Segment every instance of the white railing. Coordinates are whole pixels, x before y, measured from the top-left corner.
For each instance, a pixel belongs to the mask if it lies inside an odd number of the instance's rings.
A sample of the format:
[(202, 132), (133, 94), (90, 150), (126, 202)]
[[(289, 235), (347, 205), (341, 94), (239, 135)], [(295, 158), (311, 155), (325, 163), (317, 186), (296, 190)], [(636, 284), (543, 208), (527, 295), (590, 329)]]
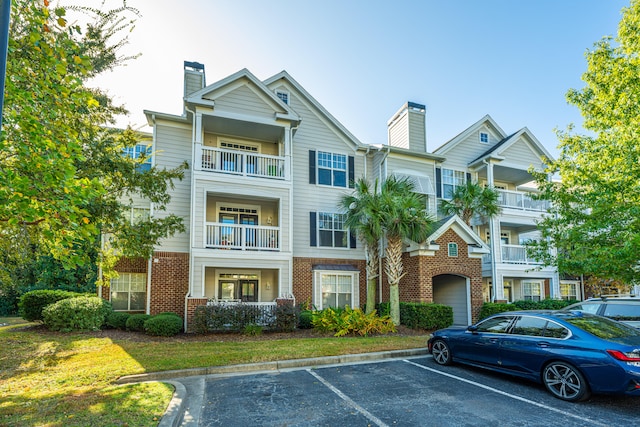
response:
[[(515, 264), (538, 265), (542, 263), (528, 255), (526, 246), (520, 245), (513, 245), (501, 244), (501, 263), (510, 264)], [(487, 254), (483, 256), (483, 263), (487, 264), (491, 264), (491, 254)]]
[(212, 223), (207, 222), (205, 225), (205, 247), (210, 248), (243, 250), (280, 251), (279, 227), (251, 225)]
[(501, 207), (534, 211), (547, 211), (549, 207), (549, 202), (546, 200), (534, 200), (530, 194), (532, 193), (505, 190), (496, 190), (499, 194), (498, 202)]
[(267, 178), (274, 179), (285, 179), (285, 160), (283, 157), (245, 152), (209, 147), (201, 147), (201, 169), (205, 171), (220, 172), (224, 173)]

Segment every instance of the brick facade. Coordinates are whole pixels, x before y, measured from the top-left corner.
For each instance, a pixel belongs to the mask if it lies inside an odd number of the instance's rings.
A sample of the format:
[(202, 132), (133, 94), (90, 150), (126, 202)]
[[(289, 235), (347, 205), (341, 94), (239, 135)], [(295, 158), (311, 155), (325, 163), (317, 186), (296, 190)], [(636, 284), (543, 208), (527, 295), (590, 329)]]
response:
[[(148, 261), (147, 259), (139, 257), (134, 258), (122, 258), (117, 261), (115, 267), (114, 266), (115, 271), (122, 273), (147, 273)], [(102, 287), (101, 292), (101, 297), (105, 300), (110, 301), (110, 288), (108, 284)]]
[(152, 258), (152, 268), (150, 304), (149, 310), (151, 315), (163, 312), (174, 312), (184, 317), (185, 312), (185, 297), (189, 288), (189, 253), (163, 252), (155, 252)]
[(313, 266), (320, 264), (328, 264), (351, 265), (360, 270), (359, 279), (359, 294), (360, 306), (364, 307), (366, 300), (366, 264), (365, 260), (358, 260), (354, 259), (350, 260), (325, 258), (299, 258), (293, 257), (293, 277), (292, 281), (293, 293), (297, 304), (303, 303), (307, 301), (313, 302)]

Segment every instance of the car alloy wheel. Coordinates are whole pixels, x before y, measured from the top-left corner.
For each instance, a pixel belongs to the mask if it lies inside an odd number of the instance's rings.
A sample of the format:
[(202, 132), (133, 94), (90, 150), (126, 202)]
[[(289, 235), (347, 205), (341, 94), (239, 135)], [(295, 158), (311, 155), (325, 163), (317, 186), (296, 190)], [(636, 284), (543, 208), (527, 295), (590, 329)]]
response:
[(569, 364), (561, 362), (552, 362), (544, 368), (542, 378), (544, 384), (548, 391), (558, 398), (568, 401), (580, 401), (589, 398), (589, 388), (582, 374), (575, 368)]
[(435, 362), (441, 365), (450, 365), (452, 362), (450, 349), (448, 345), (445, 341), (439, 339), (433, 342), (432, 350), (432, 354)]

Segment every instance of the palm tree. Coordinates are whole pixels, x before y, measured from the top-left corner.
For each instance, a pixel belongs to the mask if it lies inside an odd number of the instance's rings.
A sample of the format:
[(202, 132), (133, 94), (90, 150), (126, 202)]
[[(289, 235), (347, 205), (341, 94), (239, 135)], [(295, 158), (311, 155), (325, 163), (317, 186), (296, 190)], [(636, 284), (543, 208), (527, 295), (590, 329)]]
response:
[(478, 215), (486, 219), (494, 218), (500, 212), (500, 208), (498, 202), (499, 193), (494, 189), (487, 187), (483, 187), (477, 183), (468, 180), (465, 185), (456, 187), (452, 193), (450, 201), (445, 199), (441, 200), (440, 210), (446, 215), (457, 214), (469, 227), (473, 216)]
[(378, 210), (379, 220), (387, 238), (387, 246), (385, 250), (385, 271), (390, 288), (390, 313), (392, 320), (397, 326), (400, 322), (399, 301), (399, 283), (404, 275), (402, 259), (403, 241), (408, 239), (418, 243), (425, 240), (431, 231), (434, 220), (426, 213), (424, 200), (419, 195), (415, 193), (413, 183), (406, 179), (399, 179), (391, 175), (383, 182), (379, 196), (379, 206)]
[(378, 181), (376, 180), (373, 186), (364, 178), (360, 178), (355, 184), (355, 188), (352, 194), (346, 195), (340, 200), (340, 206), (346, 213), (345, 226), (355, 233), (362, 242), (365, 248), (366, 260), (367, 289), (365, 310), (368, 315), (374, 310), (376, 301), (376, 280), (378, 276), (379, 250), (379, 243), (384, 234), (379, 218)]

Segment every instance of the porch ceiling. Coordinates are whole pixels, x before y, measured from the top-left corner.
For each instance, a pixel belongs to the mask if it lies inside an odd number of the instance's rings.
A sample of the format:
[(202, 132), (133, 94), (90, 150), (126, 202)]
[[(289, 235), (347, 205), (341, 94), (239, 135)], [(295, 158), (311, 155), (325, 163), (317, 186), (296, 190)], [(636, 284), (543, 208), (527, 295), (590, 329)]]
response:
[(283, 127), (265, 124), (220, 117), (203, 115), (203, 125), (205, 132), (210, 132), (214, 133), (266, 141), (270, 141), (277, 143), (281, 138), (283, 134)]
[[(531, 174), (526, 170), (519, 169), (502, 166), (498, 164), (494, 164), (493, 171), (494, 177), (494, 181), (513, 183), (517, 186), (530, 182), (533, 178)], [(479, 179), (487, 179), (487, 168), (484, 167), (478, 171)]]

